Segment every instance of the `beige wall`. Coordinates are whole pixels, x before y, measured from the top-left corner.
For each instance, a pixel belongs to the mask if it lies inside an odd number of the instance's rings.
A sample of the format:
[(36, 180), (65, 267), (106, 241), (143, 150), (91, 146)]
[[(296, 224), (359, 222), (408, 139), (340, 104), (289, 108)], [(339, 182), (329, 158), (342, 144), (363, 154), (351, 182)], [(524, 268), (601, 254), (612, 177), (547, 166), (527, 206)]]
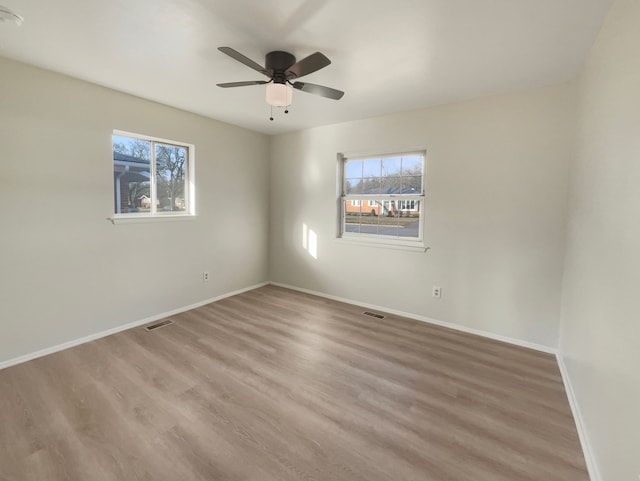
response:
[(614, 4), (580, 77), (577, 155), (572, 167), (560, 346), (590, 443), (604, 481), (638, 481), (640, 474), (640, 61), (640, 0), (621, 0)]
[[(570, 84), (541, 89), (279, 135), (271, 139), (270, 277), (274, 281), (431, 318), (555, 348), (557, 343), (564, 240), (568, 163), (571, 155), (574, 112), (574, 85)], [(427, 151), (426, 241), (432, 250), (422, 253), (346, 244), (336, 240), (336, 152), (384, 152), (426, 147)], [(303, 247), (303, 224), (318, 236), (317, 260)], [(444, 288), (441, 300), (430, 297), (433, 284)]]
[[(640, 187), (640, 28), (640, 1), (618, 0), (614, 5), (576, 86), (568, 84), (302, 131), (268, 138), (259, 134), (0, 58), (0, 347), (0, 362), (266, 281), (271, 280), (547, 346), (559, 346), (591, 448), (603, 481), (638, 480), (640, 439), (640, 323)], [(431, 249), (424, 253), (345, 244), (336, 239), (336, 153), (398, 150), (427, 148), (426, 240)], [(197, 220), (183, 222), (113, 225), (105, 220), (113, 211), (110, 135), (113, 128), (196, 144)], [(303, 246), (303, 225), (318, 238), (315, 258)], [(430, 298), (432, 285), (443, 287), (443, 299)], [(202, 283), (202, 270), (211, 272), (211, 282)]]
[[(267, 280), (268, 208), (268, 137), (252, 132), (5, 59), (0, 59), (0, 352), (0, 362), (184, 306)], [(198, 218), (192, 221), (146, 224), (113, 225), (105, 219), (113, 213), (113, 181), (111, 151), (111, 135), (113, 128), (196, 144), (196, 190)], [(210, 270), (212, 280), (203, 284), (201, 272)]]

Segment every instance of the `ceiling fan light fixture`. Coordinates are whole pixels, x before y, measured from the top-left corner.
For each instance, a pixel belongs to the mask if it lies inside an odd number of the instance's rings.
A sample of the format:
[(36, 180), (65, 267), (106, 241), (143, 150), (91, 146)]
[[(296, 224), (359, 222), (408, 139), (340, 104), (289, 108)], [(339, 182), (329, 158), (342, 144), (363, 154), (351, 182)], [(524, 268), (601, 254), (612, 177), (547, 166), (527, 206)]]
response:
[(7, 7), (0, 5), (0, 22), (4, 22), (7, 21), (12, 22), (19, 26), (23, 23), (24, 19), (19, 15), (12, 11)]
[(277, 107), (286, 107), (291, 105), (292, 101), (292, 94), (293, 90), (292, 87), (287, 84), (279, 83), (272, 83), (266, 86), (266, 101), (269, 105)]

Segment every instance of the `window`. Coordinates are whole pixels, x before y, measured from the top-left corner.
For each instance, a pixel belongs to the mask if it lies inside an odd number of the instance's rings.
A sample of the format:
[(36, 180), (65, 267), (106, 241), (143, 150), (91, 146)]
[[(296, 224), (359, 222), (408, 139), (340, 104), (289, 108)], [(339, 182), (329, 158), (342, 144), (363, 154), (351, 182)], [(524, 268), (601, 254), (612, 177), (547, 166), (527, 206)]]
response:
[(410, 152), (408, 153), (354, 157), (339, 155), (341, 177), (340, 182), (341, 197), (340, 208), (340, 237), (347, 239), (366, 241), (377, 243), (423, 247), (424, 201), (424, 182), (425, 152)]
[(114, 218), (137, 218), (181, 216), (190, 216), (194, 214), (194, 196), (193, 167), (194, 146), (188, 144), (118, 131), (114, 131), (112, 139), (114, 178)]
[(419, 201), (413, 200), (397, 200), (396, 203), (398, 211), (416, 211), (419, 205)]

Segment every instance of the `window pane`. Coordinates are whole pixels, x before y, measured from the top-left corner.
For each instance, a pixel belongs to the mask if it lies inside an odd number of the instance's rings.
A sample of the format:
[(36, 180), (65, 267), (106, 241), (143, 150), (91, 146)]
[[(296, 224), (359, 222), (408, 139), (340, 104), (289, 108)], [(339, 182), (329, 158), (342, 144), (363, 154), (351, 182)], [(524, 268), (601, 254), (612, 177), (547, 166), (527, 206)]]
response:
[(377, 159), (368, 159), (363, 161), (363, 177), (381, 177), (381, 160)]
[(139, 139), (115, 135), (112, 136), (114, 154), (115, 152), (127, 155), (149, 162), (150, 158), (151, 142)]
[(408, 216), (406, 211), (398, 211), (393, 213), (395, 219), (397, 223), (390, 225), (385, 235), (393, 235), (401, 237), (418, 238), (419, 236), (419, 216)]
[(391, 216), (383, 216), (379, 218), (380, 220), (380, 224), (378, 232), (380, 236), (394, 237), (398, 237), (400, 234), (400, 227), (398, 223), (398, 218)]
[[(421, 202), (414, 197), (423, 194), (423, 156), (419, 154), (410, 154), (406, 156), (399, 155), (384, 158), (374, 157), (353, 161), (345, 160), (343, 167), (344, 184), (342, 194), (347, 197), (343, 202), (343, 232), (386, 238), (420, 239), (421, 212)], [(364, 199), (350, 199), (351, 195), (364, 196)]]
[(401, 160), (398, 156), (397, 158), (393, 158), (383, 159), (382, 164), (382, 176), (397, 176), (401, 175)]
[(354, 205), (354, 200), (349, 200), (347, 201), (343, 201), (343, 207), (345, 215), (344, 218), (345, 232), (359, 232), (360, 221), (361, 213), (361, 209), (360, 205)]
[(186, 188), (186, 167), (187, 153), (186, 148), (177, 146), (162, 144), (155, 144), (156, 166), (157, 195), (158, 203), (158, 212), (169, 211), (183, 211), (187, 209)]
[(113, 135), (114, 197), (114, 212), (118, 214), (130, 213), (149, 213), (151, 206), (150, 180), (151, 176), (150, 154), (151, 143), (143, 140)]
[[(365, 201), (346, 200), (344, 204), (345, 217), (344, 232), (383, 236), (384, 237), (400, 237), (419, 238), (419, 200), (397, 200), (393, 201), (369, 199)], [(358, 207), (353, 206), (353, 202), (361, 202)]]
[(407, 157), (402, 157), (402, 176), (423, 175), (423, 170), (422, 163), (423, 165), (423, 160), (421, 156), (411, 156)]
[(397, 207), (399, 212), (405, 213), (404, 211), (408, 211), (410, 212), (406, 212), (407, 215), (411, 215), (411, 211), (416, 211), (418, 206), (418, 201), (412, 199), (410, 200), (400, 200), (396, 201)]
[(380, 187), (381, 189), (380, 181), (380, 177), (371, 177), (363, 179), (361, 194), (376, 194), (380, 193)]
[(421, 194), (422, 192), (421, 186), (422, 180), (422, 176), (412, 176), (406, 177), (402, 176), (402, 194)]
[(357, 160), (355, 161), (347, 161), (345, 164), (345, 178), (361, 178), (363, 174), (362, 175), (363, 164), (362, 160)]
[(362, 192), (362, 178), (349, 178), (345, 180), (345, 194), (358, 194)]
[(383, 177), (381, 181), (380, 194), (397, 194), (402, 193), (402, 182), (401, 177), (395, 176), (389, 177)]
[(375, 213), (375, 209), (367, 206), (368, 202), (362, 201), (363, 206), (356, 209), (349, 209), (347, 201), (347, 214), (345, 217), (344, 231), (352, 233), (372, 234), (377, 234), (377, 217)]
[(405, 235), (401, 223), (404, 221), (392, 214), (390, 215), (383, 210), (380, 211), (380, 215), (377, 215), (369, 209), (369, 212), (363, 212), (358, 216), (347, 217), (345, 227), (345, 232), (350, 232), (362, 234), (375, 235), (387, 237), (397, 237)]

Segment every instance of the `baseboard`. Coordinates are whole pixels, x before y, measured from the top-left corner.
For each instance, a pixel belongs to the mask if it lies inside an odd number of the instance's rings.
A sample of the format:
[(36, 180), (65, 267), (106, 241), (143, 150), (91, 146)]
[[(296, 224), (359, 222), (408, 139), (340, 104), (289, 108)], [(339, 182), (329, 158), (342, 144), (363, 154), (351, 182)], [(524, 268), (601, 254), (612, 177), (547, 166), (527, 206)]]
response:
[(543, 345), (499, 335), (486, 331), (471, 328), (410, 313), (362, 302), (357, 301), (316, 291), (272, 281), (269, 284), (333, 300), (366, 308), (380, 311), (447, 328), (484, 337), (527, 348), (555, 355), (557, 354), (557, 349)]
[(269, 282), (265, 282), (230, 292), (205, 300), (186, 306), (152, 316), (93, 334), (34, 352), (15, 358), (0, 362), (0, 369), (2, 369), (48, 355), (66, 349), (99, 339), (116, 333), (150, 323), (164, 318), (182, 313), (192, 309), (258, 288), (269, 284)]
[(561, 353), (555, 348), (495, 334), (488, 332), (401, 311), (328, 294), (321, 292), (272, 281), (261, 283), (227, 293), (186, 306), (152, 316), (80, 338), (15, 358), (0, 362), (0, 370), (9, 367), (92, 341), (126, 330), (137, 327), (211, 303), (261, 287), (269, 284), (369, 309), (380, 311), (463, 332), (468, 333), (551, 354), (555, 354), (576, 426), (591, 481), (603, 481), (595, 460), (572, 384)]
[[(137, 327), (214, 302), (270, 284), (346, 303), (405, 317), (423, 322), (448, 328), (540, 351), (557, 355), (557, 350), (547, 346), (507, 337), (484, 331), (471, 328), (385, 307), (357, 301), (316, 291), (276, 282), (265, 282), (230, 292), (189, 305), (165, 312), (103, 331), (14, 358), (4, 361), (0, 361), (0, 369), (2, 369), (41, 357), (126, 330)], [(592, 478), (593, 481), (599, 481), (599, 478)], [(567, 378), (563, 373), (563, 379)]]
[(588, 471), (589, 475), (591, 481), (603, 481), (596, 462), (579, 406), (562, 354), (559, 351), (556, 355), (557, 361), (575, 423)]

